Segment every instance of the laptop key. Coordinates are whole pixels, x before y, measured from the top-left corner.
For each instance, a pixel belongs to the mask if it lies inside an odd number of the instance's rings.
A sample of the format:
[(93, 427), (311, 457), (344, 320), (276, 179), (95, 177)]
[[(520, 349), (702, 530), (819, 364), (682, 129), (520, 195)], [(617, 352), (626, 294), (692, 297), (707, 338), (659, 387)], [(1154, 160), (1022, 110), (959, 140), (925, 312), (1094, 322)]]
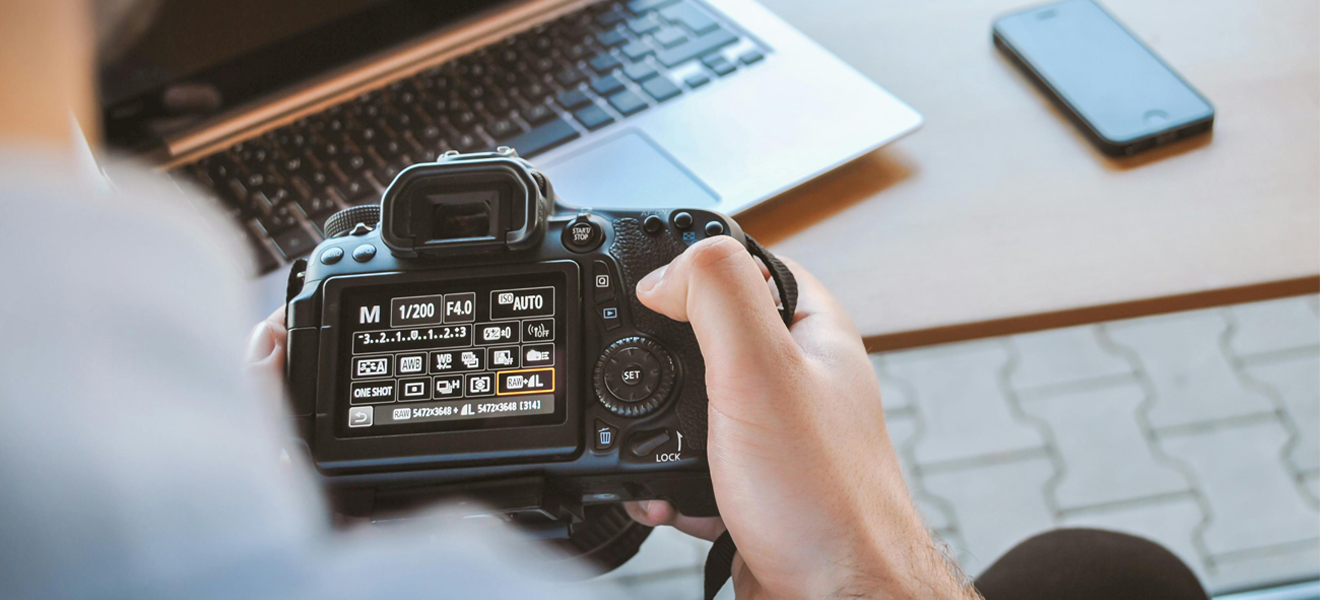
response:
[(746, 65), (750, 65), (764, 59), (764, 55), (758, 50), (752, 49), (743, 53), (738, 57), (741, 62)]
[(453, 139), (453, 147), (462, 152), (472, 152), (481, 149), (483, 145), (481, 141), (471, 134), (462, 134)]
[(591, 82), (590, 86), (594, 91), (603, 96), (607, 96), (625, 88), (624, 84), (612, 75), (606, 75)]
[(692, 88), (697, 88), (707, 84), (711, 81), (709, 77), (703, 73), (695, 73), (685, 79), (685, 84)]
[(686, 40), (688, 36), (680, 27), (667, 27), (653, 34), (653, 39), (664, 48), (670, 48)]
[(655, 77), (641, 84), (642, 88), (659, 102), (663, 102), (681, 94), (683, 91), (666, 77)]
[(652, 48), (646, 44), (640, 41), (634, 41), (627, 44), (621, 48), (621, 52), (628, 58), (633, 61), (637, 61), (654, 52)]
[(655, 76), (659, 73), (648, 63), (637, 63), (628, 66), (623, 69), (624, 75), (636, 82), (640, 82)]
[(635, 13), (639, 13), (663, 7), (678, 1), (676, 0), (633, 0), (627, 4), (628, 9)]
[(555, 76), (560, 83), (560, 84), (566, 86), (572, 86), (586, 79), (586, 75), (575, 67), (568, 67)]
[(727, 30), (718, 27), (706, 33), (658, 53), (656, 57), (659, 62), (666, 67), (671, 68), (688, 61), (707, 54), (737, 41), (738, 37)]
[(543, 103), (537, 103), (529, 106), (521, 112), (522, 117), (530, 124), (534, 126), (545, 122), (555, 117), (554, 111), (547, 105)]
[(503, 140), (522, 132), (521, 129), (509, 119), (500, 119), (488, 124), (487, 131), (491, 136), (497, 140)]
[(649, 15), (633, 19), (628, 21), (627, 26), (634, 34), (641, 35), (653, 32), (659, 29), (663, 25), (653, 16)]
[(713, 30), (719, 26), (713, 19), (702, 10), (687, 2), (663, 8), (660, 13), (663, 17), (671, 22), (681, 23), (695, 33), (702, 34)]
[(607, 27), (624, 21), (626, 17), (622, 12), (615, 10), (610, 10), (597, 15), (595, 20), (599, 25)]
[(325, 194), (317, 194), (307, 198), (299, 199), (298, 203), (306, 215), (313, 216), (336, 212), (337, 205)]
[(574, 113), (574, 115), (584, 126), (593, 131), (611, 123), (615, 120), (597, 105), (593, 104), (585, 108)]
[(243, 236), (246, 244), (250, 251), (254, 266), (257, 274), (264, 274), (274, 270), (279, 266), (279, 261), (271, 252), (258, 236), (247, 226), (242, 226)]
[(723, 55), (715, 55), (706, 57), (702, 61), (704, 64), (718, 75), (723, 76), (730, 74), (737, 69), (736, 65), (729, 61)]
[(657, 9), (677, 2), (679, 0), (630, 0), (626, 5), (629, 10), (638, 14)]
[(539, 126), (510, 140), (505, 144), (517, 150), (520, 156), (527, 158), (577, 138), (581, 134), (570, 124), (562, 118), (557, 118), (547, 123)]
[(556, 98), (560, 105), (570, 110), (574, 110), (582, 107), (591, 102), (591, 98), (584, 92), (578, 89), (573, 89), (560, 93)]
[(283, 205), (271, 211), (270, 213), (259, 216), (258, 221), (268, 235), (274, 235), (296, 226), (298, 222), (290, 205)]
[(622, 91), (608, 98), (608, 102), (619, 112), (625, 116), (630, 116), (648, 107), (645, 101), (631, 91)]
[(599, 55), (592, 59), (589, 63), (593, 70), (599, 73), (606, 73), (619, 67), (623, 64), (614, 55), (607, 53)]
[(629, 38), (619, 30), (615, 29), (601, 33), (596, 36), (599, 43), (606, 48), (610, 48), (628, 43)]
[(302, 227), (298, 227), (272, 237), (272, 242), (286, 260), (292, 260), (309, 252), (319, 243), (315, 236)]

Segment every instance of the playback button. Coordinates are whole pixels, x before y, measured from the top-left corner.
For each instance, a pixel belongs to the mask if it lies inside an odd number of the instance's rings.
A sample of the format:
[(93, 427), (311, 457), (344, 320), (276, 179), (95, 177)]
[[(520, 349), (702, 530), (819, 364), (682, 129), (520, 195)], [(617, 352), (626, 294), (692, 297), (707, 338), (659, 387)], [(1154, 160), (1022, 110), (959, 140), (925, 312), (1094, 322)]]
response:
[(596, 308), (606, 331), (611, 331), (621, 326), (621, 320), (617, 303), (612, 301), (609, 301), (597, 304)]

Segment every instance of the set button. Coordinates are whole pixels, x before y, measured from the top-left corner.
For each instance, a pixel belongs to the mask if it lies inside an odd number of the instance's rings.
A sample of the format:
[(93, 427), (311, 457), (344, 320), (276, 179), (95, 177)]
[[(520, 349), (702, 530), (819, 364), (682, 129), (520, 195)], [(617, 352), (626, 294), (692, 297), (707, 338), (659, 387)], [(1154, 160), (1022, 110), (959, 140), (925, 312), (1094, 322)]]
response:
[(675, 383), (676, 375), (674, 363), (667, 351), (656, 341), (638, 336), (631, 336), (620, 339), (609, 346), (597, 362), (593, 377), (598, 398), (607, 409), (618, 415), (626, 417), (638, 417), (651, 413), (667, 400)]

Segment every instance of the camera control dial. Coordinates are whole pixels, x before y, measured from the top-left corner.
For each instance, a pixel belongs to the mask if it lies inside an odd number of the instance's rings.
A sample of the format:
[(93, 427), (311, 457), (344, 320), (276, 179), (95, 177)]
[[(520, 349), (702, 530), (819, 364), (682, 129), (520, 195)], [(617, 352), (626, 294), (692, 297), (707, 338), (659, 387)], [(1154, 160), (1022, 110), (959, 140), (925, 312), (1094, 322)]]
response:
[(641, 336), (629, 336), (614, 342), (603, 352), (595, 367), (594, 380), (597, 395), (601, 403), (610, 411), (623, 417), (641, 417), (658, 409), (672, 392), (676, 376), (674, 364), (668, 352), (656, 341)]

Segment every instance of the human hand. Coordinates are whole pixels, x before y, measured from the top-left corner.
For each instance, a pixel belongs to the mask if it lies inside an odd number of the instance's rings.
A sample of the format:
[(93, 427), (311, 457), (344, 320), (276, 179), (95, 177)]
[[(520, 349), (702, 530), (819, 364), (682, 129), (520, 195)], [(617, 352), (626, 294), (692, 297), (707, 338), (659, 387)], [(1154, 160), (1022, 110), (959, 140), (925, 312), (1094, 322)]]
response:
[(909, 498), (893, 447), (887, 435), (878, 384), (855, 326), (822, 284), (799, 266), (791, 264), (800, 292), (794, 323), (786, 329), (777, 311), (767, 272), (731, 237), (718, 237), (695, 244), (671, 263), (643, 278), (636, 287), (639, 300), (654, 311), (692, 325), (705, 359), (708, 406), (708, 457), (721, 519), (678, 516), (667, 502), (629, 503), (628, 510), (636, 520), (649, 525), (669, 524), (699, 537), (714, 539), (727, 527), (738, 548), (732, 576), (738, 598), (979, 598), (938, 551)]
[(248, 337), (246, 362), (249, 370), (264, 378), (272, 378), (277, 381), (283, 381), (284, 374), (285, 346), (287, 338), (287, 332), (285, 324), (285, 306), (281, 305), (266, 319), (256, 325)]

